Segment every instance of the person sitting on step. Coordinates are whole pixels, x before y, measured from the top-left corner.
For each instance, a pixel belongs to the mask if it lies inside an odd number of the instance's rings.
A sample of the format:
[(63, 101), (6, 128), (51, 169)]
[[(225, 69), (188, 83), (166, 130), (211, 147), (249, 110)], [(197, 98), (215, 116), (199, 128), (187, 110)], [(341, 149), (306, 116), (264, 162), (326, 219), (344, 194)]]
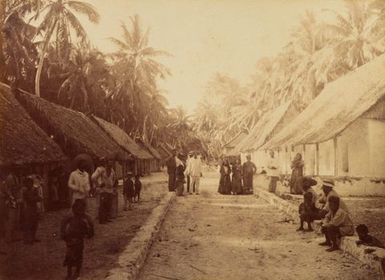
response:
[(331, 252), (337, 250), (339, 250), (338, 241), (341, 237), (346, 236), (351, 236), (354, 234), (354, 230), (353, 223), (350, 217), (349, 213), (340, 207), (340, 198), (335, 196), (331, 196), (328, 200), (329, 207), (329, 211), (322, 223), (322, 228), (321, 232), (324, 234), (326, 239), (325, 242), (320, 243), (319, 245), (324, 246), (331, 246), (325, 251)]

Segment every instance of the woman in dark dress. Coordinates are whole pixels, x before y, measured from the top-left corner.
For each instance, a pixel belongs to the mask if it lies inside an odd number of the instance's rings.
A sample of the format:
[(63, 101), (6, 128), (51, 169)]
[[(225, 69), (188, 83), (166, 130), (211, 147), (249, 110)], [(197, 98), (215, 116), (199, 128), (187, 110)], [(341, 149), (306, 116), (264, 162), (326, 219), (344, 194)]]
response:
[(220, 169), (220, 180), (218, 192), (221, 194), (230, 194), (231, 192), (231, 184), (230, 173), (231, 171), (229, 162), (225, 159)]
[(303, 171), (304, 163), (302, 159), (302, 155), (299, 153), (297, 153), (291, 165), (292, 171), (290, 182), (290, 193), (295, 194), (302, 194), (303, 192), (302, 181), (303, 183)]
[(232, 194), (241, 194), (242, 192), (242, 167), (239, 159), (238, 158), (234, 164), (233, 163), (232, 170), (232, 175), (231, 190)]

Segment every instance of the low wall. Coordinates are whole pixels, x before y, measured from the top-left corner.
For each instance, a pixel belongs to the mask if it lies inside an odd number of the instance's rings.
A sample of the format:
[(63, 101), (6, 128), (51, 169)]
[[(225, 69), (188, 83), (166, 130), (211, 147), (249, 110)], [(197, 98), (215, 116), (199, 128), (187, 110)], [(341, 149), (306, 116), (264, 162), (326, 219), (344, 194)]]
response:
[[(339, 177), (327, 177), (333, 179), (335, 183), (335, 191), (342, 196), (385, 196), (385, 179), (367, 178), (361, 178)], [(267, 176), (260, 174), (256, 174), (254, 181), (256, 186), (260, 187), (265, 190), (267, 190), (269, 180)], [(277, 192), (282, 193), (289, 192), (289, 182), (290, 176), (285, 174), (285, 178), (277, 183)], [(313, 178), (318, 181), (318, 185), (313, 189), (317, 189), (321, 190), (322, 179), (326, 177), (320, 177), (316, 176)]]

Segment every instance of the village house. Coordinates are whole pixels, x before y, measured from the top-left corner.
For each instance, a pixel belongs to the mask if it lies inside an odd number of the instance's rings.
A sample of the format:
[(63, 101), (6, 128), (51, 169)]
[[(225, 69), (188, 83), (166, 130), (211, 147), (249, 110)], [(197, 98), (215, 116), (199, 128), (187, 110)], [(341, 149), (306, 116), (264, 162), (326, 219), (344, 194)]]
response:
[(141, 147), (125, 132), (118, 126), (104, 120), (93, 115), (92, 118), (110, 137), (124, 149), (128, 152), (133, 155), (132, 159), (126, 162), (126, 164), (122, 168), (122, 172), (123, 174), (128, 171), (132, 171), (135, 175), (144, 174), (150, 170), (146, 170), (142, 169), (147, 165), (144, 163), (150, 161), (153, 157), (145, 150)]
[(297, 117), (261, 148), (262, 151), (272, 149), (278, 152), (281, 163), (281, 174), (291, 174), (290, 163), (296, 153), (300, 153), (304, 156), (305, 166), (304, 171), (305, 175), (325, 177), (333, 177), (336, 181), (336, 187), (339, 193), (347, 195), (385, 195), (385, 80), (383, 76), (385, 72), (385, 55), (382, 55), (333, 82), (329, 83), (316, 99)]
[[(9, 86), (0, 83), (0, 126), (1, 134), (0, 139), (1, 145), (0, 162), (0, 167), (2, 171), (20, 169), (23, 176), (36, 175), (40, 176), (42, 180), (43, 209), (49, 208), (50, 201), (66, 200), (66, 193), (61, 189), (57, 189), (58, 186), (50, 184), (52, 179), (50, 176), (54, 170), (65, 164), (68, 160), (61, 149), (50, 136), (45, 133), (32, 119), (26, 111), (16, 99)], [(7, 176), (6, 172), (1, 176)]]
[(268, 152), (259, 148), (285, 127), (298, 113), (298, 111), (295, 107), (292, 102), (286, 102), (264, 114), (257, 123), (248, 136), (243, 138), (236, 147), (235, 151), (241, 154), (242, 162), (246, 161), (246, 156), (249, 154), (256, 166), (258, 171), (266, 170), (266, 164), (268, 157)]
[(240, 154), (236, 149), (237, 145), (245, 138), (246, 138), (248, 134), (242, 131), (237, 134), (224, 145), (222, 147), (222, 155), (226, 158), (230, 160), (231, 162), (238, 158), (239, 158)]

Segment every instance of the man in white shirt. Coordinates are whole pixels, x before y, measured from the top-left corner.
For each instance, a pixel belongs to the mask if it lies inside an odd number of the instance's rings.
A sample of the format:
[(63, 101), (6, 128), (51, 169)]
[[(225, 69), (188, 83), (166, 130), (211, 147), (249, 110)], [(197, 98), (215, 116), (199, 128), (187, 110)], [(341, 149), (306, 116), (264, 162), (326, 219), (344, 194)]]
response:
[(189, 173), (191, 177), (191, 183), (193, 190), (193, 192), (199, 195), (199, 192), (200, 178), (202, 175), (202, 162), (200, 157), (195, 151), (193, 158), (189, 159), (191, 160), (190, 162)]
[(78, 163), (78, 169), (77, 169), (70, 174), (68, 182), (68, 186), (72, 192), (72, 204), (76, 201), (74, 200), (80, 199), (86, 201), (90, 187), (89, 175), (86, 170), (86, 164), (83, 160)]
[(269, 188), (269, 192), (273, 192), (274, 193), (276, 189), (277, 183), (278, 180), (280, 175), (279, 168), (279, 164), (277, 158), (275, 158), (274, 151), (271, 150), (270, 153), (270, 157), (268, 161), (267, 168), (267, 175), (270, 179)]

